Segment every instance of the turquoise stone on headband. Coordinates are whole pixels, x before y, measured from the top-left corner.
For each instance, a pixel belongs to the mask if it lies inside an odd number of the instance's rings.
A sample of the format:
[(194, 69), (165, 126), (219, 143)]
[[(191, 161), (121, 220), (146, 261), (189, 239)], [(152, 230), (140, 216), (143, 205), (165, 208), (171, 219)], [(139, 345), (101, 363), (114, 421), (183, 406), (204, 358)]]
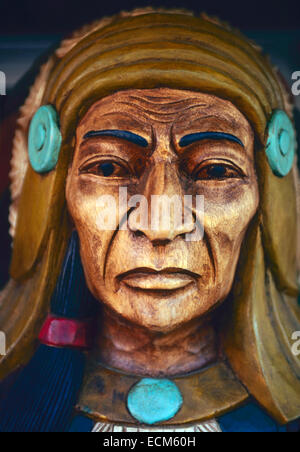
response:
[(144, 378), (134, 385), (129, 392), (127, 400), (127, 406), (131, 415), (140, 422), (146, 424), (154, 424), (160, 422), (166, 421), (174, 417), (182, 405), (183, 401), (181, 393), (175, 383), (167, 379), (160, 379)]
[(32, 167), (37, 173), (45, 173), (50, 171), (55, 168), (58, 160), (62, 139), (59, 127), (59, 119), (55, 109), (50, 105), (46, 105), (39, 108), (32, 119), (29, 130), (28, 141), (28, 146), (29, 160)]
[(269, 164), (274, 174), (280, 177), (287, 175), (291, 169), (293, 164), (296, 147), (296, 139), (294, 127), (288, 115), (283, 110), (275, 110), (268, 125), (267, 135), (266, 152)]

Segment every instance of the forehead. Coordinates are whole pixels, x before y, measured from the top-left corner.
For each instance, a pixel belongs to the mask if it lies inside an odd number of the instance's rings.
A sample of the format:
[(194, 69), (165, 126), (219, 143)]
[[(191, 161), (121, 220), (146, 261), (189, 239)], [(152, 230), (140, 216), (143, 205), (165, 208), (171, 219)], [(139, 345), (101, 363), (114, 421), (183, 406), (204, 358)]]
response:
[(112, 128), (141, 130), (145, 133), (150, 135), (154, 128), (171, 126), (174, 134), (183, 134), (188, 128), (189, 132), (205, 130), (231, 132), (248, 141), (252, 135), (252, 128), (245, 117), (231, 102), (209, 94), (193, 91), (164, 88), (156, 88), (154, 89), (135, 89), (118, 92), (101, 99), (92, 105), (78, 126), (78, 132), (84, 133), (88, 130), (95, 129), (108, 129)]

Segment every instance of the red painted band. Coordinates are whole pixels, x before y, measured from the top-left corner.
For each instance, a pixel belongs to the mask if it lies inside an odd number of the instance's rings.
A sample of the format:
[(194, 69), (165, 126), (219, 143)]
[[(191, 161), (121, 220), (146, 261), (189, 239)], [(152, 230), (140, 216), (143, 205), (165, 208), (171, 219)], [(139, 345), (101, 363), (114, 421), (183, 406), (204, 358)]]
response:
[(84, 349), (91, 348), (93, 332), (92, 322), (89, 320), (82, 321), (49, 315), (42, 326), (39, 336), (40, 342), (46, 345), (60, 347), (68, 347)]

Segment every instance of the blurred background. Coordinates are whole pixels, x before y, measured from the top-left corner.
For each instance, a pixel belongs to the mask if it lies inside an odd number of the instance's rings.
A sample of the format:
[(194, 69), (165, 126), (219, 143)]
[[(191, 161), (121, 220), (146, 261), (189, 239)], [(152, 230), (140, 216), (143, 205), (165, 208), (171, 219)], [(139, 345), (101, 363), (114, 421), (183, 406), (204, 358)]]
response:
[[(50, 52), (62, 38), (81, 26), (104, 16), (109, 16), (123, 10), (129, 11), (137, 7), (151, 6), (155, 7), (186, 8), (199, 15), (203, 11), (212, 16), (216, 16), (238, 28), (262, 47), (270, 56), (272, 61), (280, 70), (290, 88), (292, 84), (292, 74), (296, 71), (300, 71), (300, 2), (285, 0), (281, 2), (259, 0), (225, 0), (217, 2), (213, 0), (150, 0), (142, 1), (132, 0), (122, 1), (86, 0), (82, 1), (66, 0), (0, 0), (0, 70), (6, 74), (6, 96), (0, 96), (0, 119), (1, 123), (0, 134), (0, 290), (8, 278), (8, 267), (11, 250), (11, 245), (8, 233), (9, 180), (8, 176), (11, 146), (17, 113), (24, 100), (42, 62), (46, 60)], [(294, 96), (296, 128), (300, 131), (300, 96)]]

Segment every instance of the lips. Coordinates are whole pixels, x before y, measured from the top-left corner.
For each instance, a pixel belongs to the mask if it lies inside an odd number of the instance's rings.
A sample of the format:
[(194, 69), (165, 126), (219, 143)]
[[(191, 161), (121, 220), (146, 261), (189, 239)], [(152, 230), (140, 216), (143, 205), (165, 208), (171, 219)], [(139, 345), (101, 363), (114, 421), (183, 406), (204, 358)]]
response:
[(158, 271), (148, 268), (141, 269), (134, 269), (119, 276), (119, 281), (124, 283), (127, 286), (134, 289), (153, 291), (171, 291), (184, 288), (195, 282), (195, 280), (200, 276), (186, 270), (175, 268), (170, 268)]

